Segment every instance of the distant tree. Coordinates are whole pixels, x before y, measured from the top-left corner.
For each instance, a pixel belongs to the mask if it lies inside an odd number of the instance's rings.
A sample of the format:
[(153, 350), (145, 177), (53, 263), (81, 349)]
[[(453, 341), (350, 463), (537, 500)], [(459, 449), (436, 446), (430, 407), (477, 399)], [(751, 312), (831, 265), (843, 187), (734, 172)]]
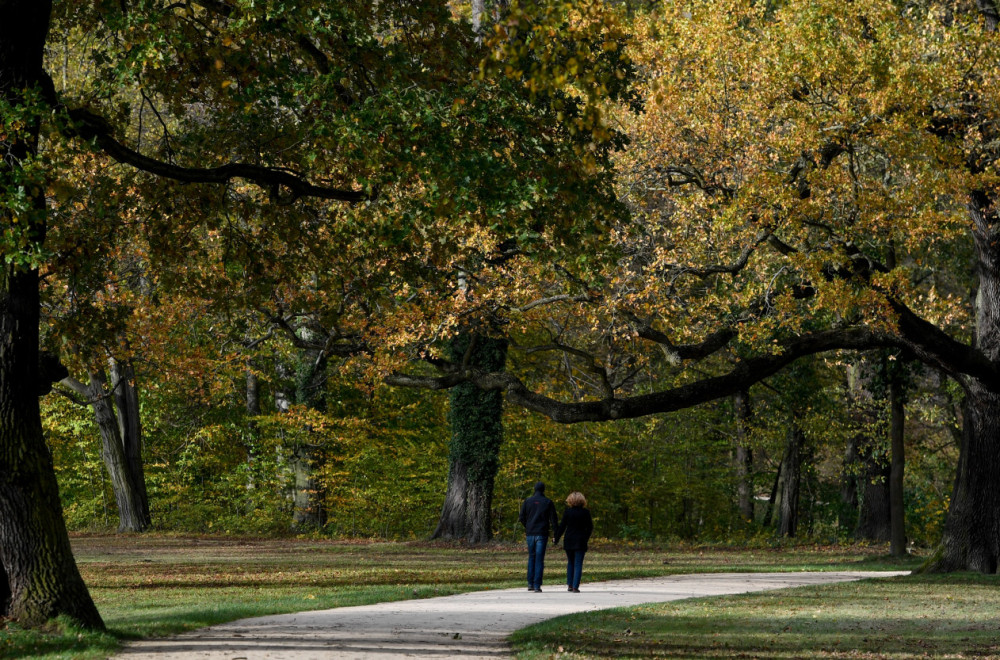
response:
[(86, 384), (68, 376), (61, 381), (79, 396), (73, 399), (79, 404), (91, 407), (101, 438), (101, 456), (110, 478), (119, 516), (119, 531), (142, 532), (151, 525), (151, 517), (142, 458), (142, 431), (136, 375), (131, 362), (118, 360), (112, 357), (107, 360), (110, 378), (102, 365), (93, 365), (87, 372), (88, 380)]

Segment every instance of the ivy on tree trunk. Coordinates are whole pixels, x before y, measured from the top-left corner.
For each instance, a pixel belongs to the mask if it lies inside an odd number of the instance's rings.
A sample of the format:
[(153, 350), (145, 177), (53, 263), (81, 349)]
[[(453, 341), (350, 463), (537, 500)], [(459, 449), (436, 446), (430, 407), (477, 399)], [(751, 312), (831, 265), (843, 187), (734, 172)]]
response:
[[(452, 433), (449, 448), (449, 474), (447, 491), (439, 522), (431, 538), (463, 539), (471, 543), (483, 543), (492, 539), (492, 523), (491, 514), (494, 483), (499, 467), (499, 453), (503, 438), (502, 414), (503, 400), (501, 392), (494, 390), (480, 390), (470, 383), (451, 388), (449, 418)], [(462, 332), (453, 340), (451, 348), (453, 358), (459, 360), (466, 359), (469, 367), (490, 371), (503, 371), (506, 360), (507, 341), (469, 332)]]

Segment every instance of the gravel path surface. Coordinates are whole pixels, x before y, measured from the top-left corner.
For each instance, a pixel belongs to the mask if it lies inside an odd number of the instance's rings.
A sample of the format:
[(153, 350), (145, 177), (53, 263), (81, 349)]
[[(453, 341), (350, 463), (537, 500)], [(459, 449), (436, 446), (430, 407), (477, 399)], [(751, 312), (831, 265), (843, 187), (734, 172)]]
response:
[(803, 572), (789, 573), (699, 574), (582, 584), (580, 593), (569, 593), (558, 585), (546, 586), (541, 594), (518, 589), (477, 592), (458, 595), (245, 619), (167, 638), (146, 640), (128, 645), (118, 657), (122, 660), (172, 660), (205, 658), (223, 660), (295, 660), (345, 658), (397, 659), (402, 658), (508, 658), (507, 635), (517, 629), (564, 614), (688, 598), (731, 594), (907, 574), (898, 572)]

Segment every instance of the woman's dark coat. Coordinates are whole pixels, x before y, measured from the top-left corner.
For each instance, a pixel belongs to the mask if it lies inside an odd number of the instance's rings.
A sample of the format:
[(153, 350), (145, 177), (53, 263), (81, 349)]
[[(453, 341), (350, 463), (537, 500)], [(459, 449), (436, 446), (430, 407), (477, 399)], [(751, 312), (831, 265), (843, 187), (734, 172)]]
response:
[(587, 507), (570, 507), (566, 509), (555, 533), (555, 542), (558, 543), (560, 538), (565, 534), (563, 545), (564, 550), (587, 550), (587, 544), (593, 530), (593, 524), (591, 515)]

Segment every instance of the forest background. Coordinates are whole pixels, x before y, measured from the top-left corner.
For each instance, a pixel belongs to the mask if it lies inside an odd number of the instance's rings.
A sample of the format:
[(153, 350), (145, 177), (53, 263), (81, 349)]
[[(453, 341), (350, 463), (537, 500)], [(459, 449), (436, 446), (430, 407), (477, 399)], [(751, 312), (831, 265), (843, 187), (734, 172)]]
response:
[[(244, 373), (222, 380), (217, 373), (181, 369), (165, 360), (150, 374), (141, 362), (136, 377), (142, 387), (143, 455), (153, 529), (174, 532), (266, 535), (315, 534), (337, 538), (429, 539), (438, 522), (447, 483), (449, 432), (447, 394), (383, 388), (368, 393), (339, 384), (327, 392), (329, 412), (319, 413), (298, 406), (281, 413), (248, 415), (241, 397)], [(574, 489), (584, 492), (594, 513), (597, 535), (610, 539), (698, 541), (731, 544), (775, 542), (778, 518), (768, 506), (787, 444), (788, 431), (779, 411), (771, 415), (769, 407), (783, 405), (776, 392), (755, 404), (769, 413), (742, 442), (754, 450), (749, 482), (757, 498), (753, 523), (743, 519), (738, 503), (742, 478), (736, 459), (738, 419), (731, 400), (653, 419), (565, 426), (515, 408), (504, 410), (504, 437), (493, 507), (494, 535), (511, 541), (523, 533), (517, 521), (518, 506), (538, 478), (547, 481), (549, 493), (558, 501)], [(862, 463), (851, 460), (859, 435), (887, 438), (887, 413), (860, 416), (848, 406), (846, 365), (824, 365), (829, 381), (804, 395), (817, 398), (804, 425), (808, 459), (803, 462), (801, 501), (804, 522), (797, 536), (826, 543), (888, 539), (888, 502), (880, 502), (883, 520), (872, 532), (859, 531), (857, 484), (868, 485), (868, 498), (887, 497), (885, 475), (861, 473)], [(958, 448), (953, 433), (954, 404), (934, 389), (915, 389), (908, 411), (906, 495), (907, 532), (912, 543), (926, 549), (939, 542)], [(119, 526), (115, 497), (101, 454), (100, 434), (90, 411), (54, 393), (44, 400), (45, 422), (69, 526), (78, 531), (113, 531)], [(316, 448), (317, 467), (309, 484), (296, 477), (293, 451), (303, 440)], [(296, 522), (295, 506), (311, 499), (324, 509), (323, 524)], [(888, 464), (886, 441), (876, 445), (875, 461)]]

